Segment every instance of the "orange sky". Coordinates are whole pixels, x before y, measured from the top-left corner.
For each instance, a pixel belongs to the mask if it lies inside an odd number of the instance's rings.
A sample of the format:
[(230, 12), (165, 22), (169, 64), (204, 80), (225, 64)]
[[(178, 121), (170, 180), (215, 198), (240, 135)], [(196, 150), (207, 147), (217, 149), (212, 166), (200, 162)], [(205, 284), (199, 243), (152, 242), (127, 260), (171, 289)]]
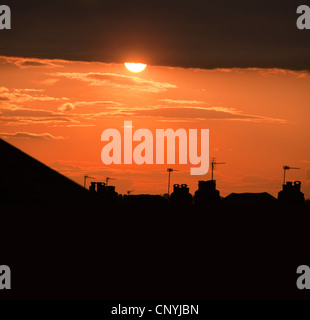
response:
[(100, 139), (103, 129), (114, 128), (122, 132), (124, 120), (133, 121), (134, 129), (145, 128), (152, 130), (172, 128), (197, 129), (210, 129), (210, 155), (227, 164), (219, 166), (215, 174), (218, 188), (223, 196), (233, 192), (268, 192), (275, 196), (281, 188), (284, 164), (302, 168), (287, 173), (288, 180), (301, 180), (303, 193), (310, 198), (310, 110), (309, 105), (310, 73), (278, 69), (219, 69), (207, 70), (149, 66), (141, 73), (135, 74), (128, 71), (123, 64), (112, 64), (0, 57), (0, 134), (2, 138), (34, 157), (81, 184), (85, 173), (102, 181), (108, 176), (116, 179), (112, 181), (120, 194), (132, 189), (137, 193), (165, 193), (167, 188), (167, 166), (181, 170), (172, 174), (172, 183), (187, 183), (192, 194), (197, 188), (198, 180), (210, 179), (210, 172), (205, 176), (190, 176), (189, 169), (191, 165), (141, 165), (104, 165), (100, 159), (103, 143)]

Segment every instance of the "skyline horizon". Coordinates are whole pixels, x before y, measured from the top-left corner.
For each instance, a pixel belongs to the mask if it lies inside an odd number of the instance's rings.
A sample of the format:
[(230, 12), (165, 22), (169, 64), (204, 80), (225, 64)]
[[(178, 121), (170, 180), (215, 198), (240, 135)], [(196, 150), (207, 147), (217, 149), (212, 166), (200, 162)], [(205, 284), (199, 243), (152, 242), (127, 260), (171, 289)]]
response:
[[(85, 174), (82, 178), (84, 182), (83, 184), (78, 181), (74, 180), (67, 176), (50, 167), (42, 162), (38, 161), (49, 168), (62, 175), (66, 178), (77, 184), (82, 187), (88, 191), (90, 191), (91, 182), (98, 183), (102, 183), (106, 184), (107, 179), (117, 180), (116, 178), (102, 177), (103, 179), (98, 178), (98, 180)], [(136, 194), (136, 190), (128, 190), (120, 194), (124, 195), (130, 193), (130, 195), (158, 195), (164, 197), (169, 194), (168, 192), (156, 193), (140, 193)], [(178, 185), (187, 184), (183, 182), (177, 183), (170, 183), (170, 195), (172, 191), (174, 186), (174, 185)], [(233, 192), (227, 194), (223, 197), (221, 194), (221, 198), (224, 198), (232, 194), (252, 193), (251, 192), (240, 192), (239, 193)], [(201, 181), (214, 181), (218, 181), (215, 179), (207, 179), (205, 180), (197, 178), (197, 185)], [(287, 183), (291, 182), (292, 183), (298, 181), (299, 183), (299, 179), (295, 181), (288, 178), (284, 181)], [(116, 184), (110, 184), (108, 185), (113, 186), (117, 189), (114, 191), (118, 192)], [(15, 146), (1, 138), (0, 139), (9, 144), (16, 148)], [(33, 158), (30, 154), (25, 153), (28, 156), (37, 161), (39, 160)], [(204, 176), (211, 175), (210, 169), (207, 174), (203, 175)], [(85, 178), (92, 179), (88, 184)], [(305, 201), (310, 201), (310, 198), (305, 197)], [(275, 198), (277, 198), (277, 195), (270, 194)], [(258, 193), (265, 193), (267, 191), (257, 192)], [(214, 157), (210, 162), (216, 160)], [(167, 168), (167, 172), (172, 169)], [(299, 168), (289, 168), (292, 169), (301, 169)], [(196, 192), (194, 191), (191, 193), (193, 194)], [(19, 150), (24, 153), (22, 150), (18, 149)], [(224, 164), (223, 162), (218, 164)], [(172, 171), (178, 171), (177, 169)], [(282, 188), (284, 185), (282, 182)], [(287, 166), (283, 166), (282, 170), (283, 168)], [(221, 193), (221, 190), (218, 191)], [(198, 186), (197, 189), (198, 191)]]

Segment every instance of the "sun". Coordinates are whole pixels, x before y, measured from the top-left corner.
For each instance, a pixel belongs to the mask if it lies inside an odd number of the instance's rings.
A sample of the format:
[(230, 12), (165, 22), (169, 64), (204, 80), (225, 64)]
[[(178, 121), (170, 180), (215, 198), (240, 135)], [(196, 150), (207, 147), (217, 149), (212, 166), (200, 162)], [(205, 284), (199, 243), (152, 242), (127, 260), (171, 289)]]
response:
[(126, 62), (125, 65), (128, 70), (132, 72), (137, 73), (142, 72), (147, 66), (146, 64), (138, 63), (132, 63)]

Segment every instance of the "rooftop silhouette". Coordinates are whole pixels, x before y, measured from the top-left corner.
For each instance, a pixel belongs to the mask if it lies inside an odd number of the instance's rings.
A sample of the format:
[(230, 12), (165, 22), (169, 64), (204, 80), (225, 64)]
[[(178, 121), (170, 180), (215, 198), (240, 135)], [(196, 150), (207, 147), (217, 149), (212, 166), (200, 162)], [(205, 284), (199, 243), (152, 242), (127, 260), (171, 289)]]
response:
[(0, 187), (0, 203), (4, 204), (15, 203), (19, 204), (32, 203), (50, 203), (54, 204), (70, 202), (81, 202), (89, 200), (89, 192), (81, 186), (30, 156), (1, 139), (0, 140), (0, 166), (1, 170)]
[[(133, 195), (130, 193), (126, 195), (121, 195), (117, 193), (114, 186), (108, 184), (109, 178), (104, 182), (92, 181), (88, 190), (11, 145), (0, 138), (0, 149), (1, 153), (0, 164), (2, 170), (0, 182), (0, 204), (20, 204), (33, 203), (44, 204), (48, 203), (52, 204), (71, 203), (101, 203), (111, 206), (115, 205), (142, 206), (165, 206), (168, 204), (187, 207), (190, 206), (204, 207), (217, 205), (221, 204), (226, 205), (273, 205), (277, 203), (296, 205), (304, 203), (304, 195), (301, 191), (301, 184), (299, 180), (293, 183), (289, 181), (283, 184), (283, 190), (279, 192), (278, 200), (271, 195), (265, 192), (261, 193), (232, 193), (223, 199), (220, 195), (220, 193), (216, 188), (216, 180), (198, 181), (198, 188), (193, 197), (187, 185), (185, 184), (174, 184), (172, 193), (164, 196), (156, 195)], [(84, 175), (84, 186), (86, 181), (85, 178), (91, 178)], [(170, 175), (168, 182), (170, 185)]]

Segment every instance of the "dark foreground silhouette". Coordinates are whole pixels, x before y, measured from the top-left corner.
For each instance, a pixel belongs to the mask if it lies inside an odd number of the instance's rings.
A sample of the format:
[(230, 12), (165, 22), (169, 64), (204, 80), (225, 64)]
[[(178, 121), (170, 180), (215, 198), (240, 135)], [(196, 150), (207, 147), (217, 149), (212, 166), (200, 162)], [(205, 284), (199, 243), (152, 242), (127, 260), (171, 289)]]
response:
[[(73, 186), (70, 181), (48, 168), (43, 169), (33, 168), (34, 172), (26, 172), (19, 169), (24, 179), (17, 182), (20, 187), (45, 174), (44, 182), (49, 186), (49, 179), (55, 179), (53, 183), (62, 182), (62, 192), (69, 192), (72, 197), (80, 196), (77, 201), (52, 203), (47, 196), (41, 195), (46, 203), (0, 204), (1, 234), (1, 263), (12, 267), (12, 291), (0, 291), (0, 298), (29, 299), (251, 299), (310, 298), (308, 293), (296, 288), (296, 268), (302, 264), (310, 264), (309, 247), (309, 205), (282, 205), (277, 202), (266, 204), (215, 203), (208, 205), (193, 206), (185, 203), (178, 205), (154, 200), (151, 206), (148, 196), (140, 195), (141, 201), (127, 199), (118, 204), (105, 201), (79, 187)], [(8, 166), (3, 176), (8, 177), (10, 166), (17, 164), (7, 159), (12, 154), (8, 152), (6, 160), (1, 159), (1, 168), (5, 160)], [(1, 182), (2, 196), (6, 184)], [(14, 157), (23, 157), (17, 152)], [(15, 194), (14, 198), (17, 203), (19, 198)], [(36, 194), (25, 189), (25, 193)]]

